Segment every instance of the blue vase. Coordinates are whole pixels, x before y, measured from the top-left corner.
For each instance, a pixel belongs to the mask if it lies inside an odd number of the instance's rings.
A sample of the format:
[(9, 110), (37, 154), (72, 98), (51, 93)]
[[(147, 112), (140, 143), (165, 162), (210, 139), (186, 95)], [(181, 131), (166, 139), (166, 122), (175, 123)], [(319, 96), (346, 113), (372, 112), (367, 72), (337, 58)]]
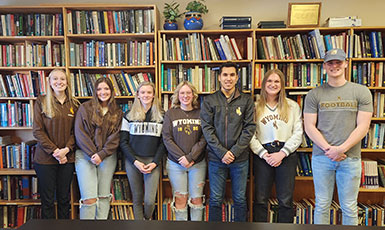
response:
[(203, 26), (203, 21), (201, 17), (201, 13), (197, 12), (187, 12), (186, 14), (185, 12), (184, 28), (187, 30), (201, 30)]
[(178, 26), (176, 22), (166, 21), (165, 22), (163, 28), (166, 30), (177, 30), (178, 28)]

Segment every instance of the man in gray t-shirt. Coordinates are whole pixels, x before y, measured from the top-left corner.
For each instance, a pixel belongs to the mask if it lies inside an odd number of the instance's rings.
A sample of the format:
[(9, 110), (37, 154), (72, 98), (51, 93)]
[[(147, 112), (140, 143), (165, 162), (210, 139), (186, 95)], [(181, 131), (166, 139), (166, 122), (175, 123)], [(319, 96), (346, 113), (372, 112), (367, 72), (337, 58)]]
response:
[(357, 204), (357, 200), (360, 182), (361, 172), (361, 155), (360, 142), (368, 131), (373, 109), (372, 100), (372, 96), (367, 87), (349, 82), (345, 78), (345, 71), (347, 66), (346, 55), (344, 51), (340, 49), (332, 49), (326, 53), (323, 65), (328, 75), (328, 83), (314, 89), (309, 92), (305, 100), (304, 117), (305, 131), (313, 142), (312, 168), (316, 199), (316, 206), (314, 216), (314, 224), (330, 224), (329, 210), (333, 196), (334, 185), (337, 183), (339, 201), (342, 209), (343, 219), (343, 225), (358, 225)]

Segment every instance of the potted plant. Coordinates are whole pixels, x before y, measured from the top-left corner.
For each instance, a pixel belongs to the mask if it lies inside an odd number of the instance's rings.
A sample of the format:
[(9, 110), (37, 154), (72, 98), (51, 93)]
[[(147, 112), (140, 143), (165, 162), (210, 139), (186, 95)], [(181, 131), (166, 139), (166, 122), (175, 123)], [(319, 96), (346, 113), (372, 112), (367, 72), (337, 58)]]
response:
[(176, 24), (177, 19), (181, 17), (183, 13), (180, 13), (178, 8), (180, 4), (174, 1), (170, 3), (171, 4), (165, 3), (165, 4), (163, 12), (163, 15), (165, 19), (164, 29), (167, 30), (177, 30), (178, 28), (177, 22)]
[(189, 2), (186, 7), (185, 17), (184, 26), (186, 30), (198, 30), (202, 29), (203, 25), (202, 14), (204, 14), (208, 13), (208, 9), (206, 5), (204, 4), (205, 0), (196, 0)]

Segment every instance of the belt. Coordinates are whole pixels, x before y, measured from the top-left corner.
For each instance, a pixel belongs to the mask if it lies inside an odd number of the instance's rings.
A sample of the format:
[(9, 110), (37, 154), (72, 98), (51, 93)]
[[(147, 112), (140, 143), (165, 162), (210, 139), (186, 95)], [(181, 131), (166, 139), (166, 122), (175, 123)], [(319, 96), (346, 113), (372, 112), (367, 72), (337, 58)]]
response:
[(266, 145), (266, 146), (275, 148), (276, 147), (280, 147), (284, 145), (286, 143), (282, 142), (281, 142), (277, 140), (274, 141), (269, 143), (264, 144), (262, 145)]

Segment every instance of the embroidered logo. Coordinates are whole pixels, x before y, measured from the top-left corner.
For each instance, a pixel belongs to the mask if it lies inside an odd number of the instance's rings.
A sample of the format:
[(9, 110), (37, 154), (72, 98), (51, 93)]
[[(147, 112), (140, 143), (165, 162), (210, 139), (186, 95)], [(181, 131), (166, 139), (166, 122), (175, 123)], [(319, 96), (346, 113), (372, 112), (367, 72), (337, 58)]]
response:
[(71, 114), (73, 115), (74, 113), (74, 111), (72, 107), (70, 109)]
[(187, 125), (184, 129), (184, 130), (187, 135), (191, 135), (192, 132), (190, 126), (191, 125)]
[(240, 116), (242, 115), (241, 109), (239, 106), (236, 110), (237, 115)]

